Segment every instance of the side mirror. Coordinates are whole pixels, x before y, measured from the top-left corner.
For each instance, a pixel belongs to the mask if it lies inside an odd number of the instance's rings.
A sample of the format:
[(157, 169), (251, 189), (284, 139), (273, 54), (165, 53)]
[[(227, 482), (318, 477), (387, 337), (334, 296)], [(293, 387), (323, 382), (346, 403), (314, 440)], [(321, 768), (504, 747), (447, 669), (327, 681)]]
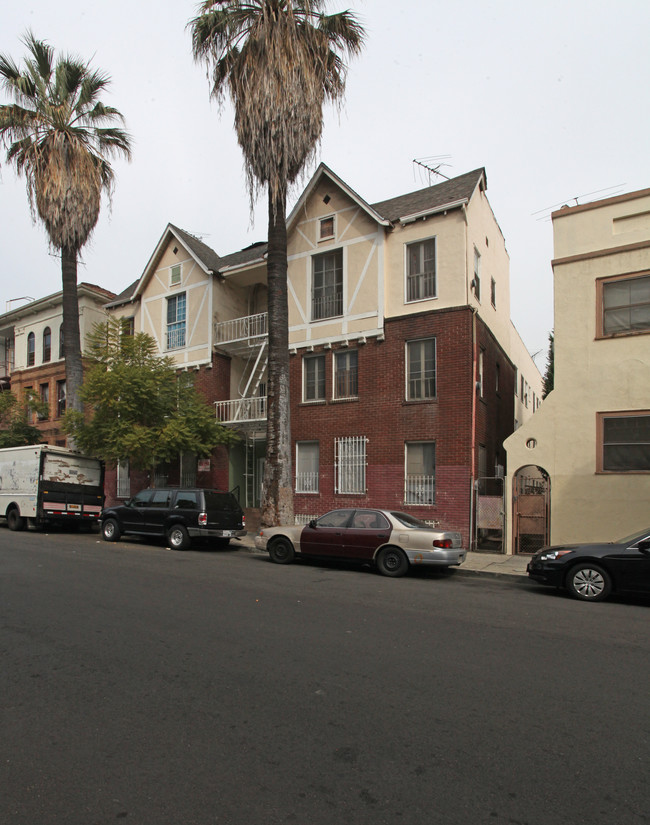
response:
[(645, 553), (650, 552), (650, 538), (646, 538), (648, 539), (644, 539), (637, 543), (637, 549)]
[(317, 525), (317, 523), (315, 519), (313, 519), (309, 521), (308, 526), (313, 529), (316, 529)]

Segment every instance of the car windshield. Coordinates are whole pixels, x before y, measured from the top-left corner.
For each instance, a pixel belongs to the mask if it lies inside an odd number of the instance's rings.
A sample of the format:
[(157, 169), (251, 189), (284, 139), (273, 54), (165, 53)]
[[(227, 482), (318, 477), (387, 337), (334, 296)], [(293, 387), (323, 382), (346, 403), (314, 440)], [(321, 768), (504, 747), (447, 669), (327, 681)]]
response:
[(632, 534), (628, 536), (622, 538), (616, 541), (615, 543), (626, 545), (630, 545), (643, 538), (650, 535), (650, 528), (646, 528), (646, 529)]
[(404, 526), (408, 528), (430, 528), (430, 525), (419, 519), (411, 515), (401, 512), (395, 511), (391, 511), (391, 516), (401, 523)]

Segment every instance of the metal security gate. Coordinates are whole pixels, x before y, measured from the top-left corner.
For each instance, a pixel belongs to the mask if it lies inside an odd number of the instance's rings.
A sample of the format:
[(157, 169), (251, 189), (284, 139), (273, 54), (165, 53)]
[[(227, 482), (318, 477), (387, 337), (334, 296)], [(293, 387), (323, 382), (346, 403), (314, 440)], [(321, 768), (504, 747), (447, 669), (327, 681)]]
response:
[(499, 553), (505, 553), (505, 486), (503, 477), (486, 477), (478, 479), (475, 483), (476, 499), (475, 537), (474, 546), (475, 550), (484, 552)]
[(547, 474), (539, 468), (526, 467), (517, 472), (513, 480), (513, 523), (514, 552), (520, 554), (533, 554), (549, 542), (550, 514), (549, 506), (550, 502), (550, 480)]

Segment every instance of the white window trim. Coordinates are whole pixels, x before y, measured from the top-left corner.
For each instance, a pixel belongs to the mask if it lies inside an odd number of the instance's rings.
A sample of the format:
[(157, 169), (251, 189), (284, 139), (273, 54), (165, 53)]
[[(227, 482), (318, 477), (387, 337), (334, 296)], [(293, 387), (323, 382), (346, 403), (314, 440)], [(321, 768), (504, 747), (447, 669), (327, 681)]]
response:
[[(405, 304), (412, 304), (424, 301), (438, 300), (438, 235), (431, 235), (429, 236), (404, 243), (404, 300)], [(409, 247), (418, 244), (424, 243), (431, 240), (434, 240), (434, 295), (422, 298), (408, 299), (408, 276), (409, 278), (408, 265), (409, 261), (408, 252)]]

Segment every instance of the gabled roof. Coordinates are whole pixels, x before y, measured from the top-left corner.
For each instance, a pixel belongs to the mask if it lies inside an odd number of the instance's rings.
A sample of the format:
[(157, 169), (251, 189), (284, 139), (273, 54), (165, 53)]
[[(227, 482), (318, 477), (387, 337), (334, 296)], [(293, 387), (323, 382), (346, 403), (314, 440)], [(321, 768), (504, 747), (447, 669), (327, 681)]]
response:
[(415, 215), (419, 216), (458, 206), (468, 202), (479, 185), (484, 191), (487, 187), (485, 168), (480, 168), (465, 174), (420, 190), (376, 203), (371, 206), (378, 214), (392, 223)]
[(349, 197), (354, 202), (367, 212), (371, 218), (383, 225), (388, 226), (389, 222), (353, 190), (337, 175), (323, 163), (321, 163), (303, 191), (299, 199), (293, 208), (287, 219), (287, 229), (289, 230), (295, 220), (303, 207), (322, 177), (327, 177)]
[(131, 294), (131, 298), (136, 298), (144, 287), (150, 274), (154, 271), (164, 251), (171, 240), (173, 238), (186, 248), (189, 254), (203, 271), (208, 275), (214, 274), (218, 271), (220, 258), (216, 252), (204, 243), (197, 237), (174, 225), (169, 223), (164, 231), (135, 288)]

